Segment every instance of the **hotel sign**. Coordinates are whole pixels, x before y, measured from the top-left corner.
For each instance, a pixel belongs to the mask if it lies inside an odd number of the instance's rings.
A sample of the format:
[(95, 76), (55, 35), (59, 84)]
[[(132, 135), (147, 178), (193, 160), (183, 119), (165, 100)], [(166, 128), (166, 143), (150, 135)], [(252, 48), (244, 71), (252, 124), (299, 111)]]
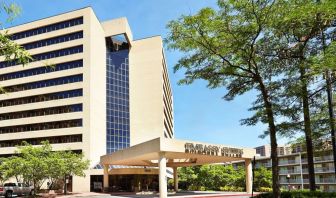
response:
[(243, 153), (243, 149), (232, 148), (228, 147), (222, 147), (210, 145), (197, 144), (191, 143), (186, 143), (185, 146), (185, 151), (186, 153), (199, 154), (216, 156), (235, 157), (239, 158), (242, 157)]

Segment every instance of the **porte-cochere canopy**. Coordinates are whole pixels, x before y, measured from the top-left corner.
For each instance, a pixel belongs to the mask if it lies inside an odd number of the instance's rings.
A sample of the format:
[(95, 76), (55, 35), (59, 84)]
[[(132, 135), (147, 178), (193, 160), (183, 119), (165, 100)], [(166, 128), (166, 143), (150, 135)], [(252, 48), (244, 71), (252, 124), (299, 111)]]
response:
[(228, 146), (181, 140), (164, 138), (157, 138), (152, 140), (121, 150), (115, 152), (107, 155), (101, 156), (101, 164), (104, 165), (104, 187), (108, 187), (108, 169), (109, 165), (145, 166), (155, 166), (159, 167), (159, 175), (160, 197), (167, 197), (166, 171), (166, 167), (170, 167), (174, 168), (175, 189), (177, 190), (177, 175), (176, 168), (181, 167), (208, 164), (229, 162), (243, 160), (245, 160), (246, 174), (246, 189), (249, 194), (252, 190), (252, 169), (251, 160), (256, 154), (255, 149), (245, 148), (240, 148)]

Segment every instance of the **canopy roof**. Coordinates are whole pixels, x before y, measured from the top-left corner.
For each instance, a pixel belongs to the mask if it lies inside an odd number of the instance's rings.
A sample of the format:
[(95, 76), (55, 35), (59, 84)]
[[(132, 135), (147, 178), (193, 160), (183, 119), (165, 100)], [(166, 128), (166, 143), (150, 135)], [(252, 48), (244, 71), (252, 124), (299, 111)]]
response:
[(164, 153), (164, 154), (167, 159), (167, 167), (178, 167), (200, 165), (204, 164), (221, 163), (254, 158), (252, 157), (256, 154), (254, 149), (246, 148), (240, 148), (222, 145), (218, 145), (206, 143), (173, 139), (163, 138), (157, 138), (152, 140), (109, 154), (101, 156), (101, 165), (118, 165), (141, 166), (158, 166), (158, 161), (160, 154)]

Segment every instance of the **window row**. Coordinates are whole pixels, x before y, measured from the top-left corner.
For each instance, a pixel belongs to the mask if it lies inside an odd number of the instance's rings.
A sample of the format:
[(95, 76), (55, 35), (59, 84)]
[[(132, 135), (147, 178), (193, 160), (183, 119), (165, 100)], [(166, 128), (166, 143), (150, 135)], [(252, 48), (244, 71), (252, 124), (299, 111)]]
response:
[(107, 93), (106, 91), (107, 97), (107, 152), (110, 153), (115, 151), (121, 149), (128, 147), (130, 142), (129, 137), (130, 132), (129, 127), (129, 85), (128, 81), (129, 77), (128, 66), (128, 51), (124, 50), (126, 51), (120, 52), (121, 51), (107, 53), (107, 69), (106, 73), (107, 77)]
[(37, 68), (29, 69), (27, 70), (10, 73), (0, 75), (0, 81), (4, 81), (7, 80), (20, 78), (32, 76), (41, 74), (70, 69), (81, 67), (83, 66), (83, 61), (81, 60), (78, 60), (74, 61), (63, 63), (58, 64), (54, 66), (45, 66)]
[(74, 26), (78, 25), (83, 24), (83, 17), (80, 17), (72, 19), (69, 20), (56, 23), (44, 26), (21, 32), (12, 34), (11, 37), (12, 40), (16, 40), (36, 35), (54, 31), (56, 30), (63, 29)]
[(1, 127), (0, 128), (0, 134), (11, 133), (24, 132), (35, 131), (44, 130), (57, 129), (64, 128), (81, 127), (82, 125), (82, 119), (74, 119), (76, 120), (57, 121), (53, 122), (41, 123), (31, 124), (15, 126)]
[(6, 91), (4, 92), (16, 92), (28, 90), (32, 89), (36, 89), (46, 87), (55, 86), (64, 84), (68, 84), (78, 82), (82, 82), (83, 80), (83, 75), (81, 74), (77, 75), (76, 75), (58, 78), (47, 80), (46, 80), (35, 82), (30, 83), (15, 85), (2, 88)]
[(21, 46), (27, 50), (33, 49), (37, 48), (51, 45), (65, 42), (74, 40), (83, 38), (83, 31), (79, 31), (81, 32), (77, 32), (60, 36), (47, 39), (41, 40), (34, 42), (24, 44)]
[[(33, 61), (37, 61), (49, 59), (58, 57), (65, 56), (78, 53), (82, 53), (83, 51), (83, 46), (81, 45), (77, 46), (76, 46), (68, 48), (52, 51), (34, 55), (32, 56), (33, 60)], [(4, 61), (0, 62), (0, 69), (3, 68), (14, 66), (19, 64), (19, 62), (16, 58), (16, 60)]]
[(111, 96), (108, 97), (108, 101), (110, 102), (114, 102), (116, 100), (121, 100), (128, 101), (129, 97), (127, 94), (124, 94), (122, 93), (117, 92)]
[(109, 115), (111, 116), (107, 116), (107, 125), (109, 128), (114, 127), (114, 124), (124, 124), (128, 125), (129, 123), (129, 119), (128, 117), (124, 118), (122, 118), (119, 116), (113, 116)]
[(6, 100), (0, 101), (0, 107), (12, 106), (25, 104), (41, 102), (53, 100), (57, 100), (61, 99), (77, 97), (83, 96), (83, 92), (82, 89), (78, 89), (74, 90), (60, 92), (52, 93), (40, 95), (26, 97), (13, 99)]
[(59, 114), (76, 112), (80, 112), (83, 110), (82, 105), (83, 104), (77, 104), (73, 105), (70, 105), (55, 107), (46, 108), (38, 109), (31, 110), (18, 112), (14, 112), (2, 114), (0, 114), (0, 121), (2, 120), (17, 119), (31, 117), (43, 116), (50, 115)]
[(32, 145), (41, 145), (43, 141), (47, 141), (51, 144), (71, 143), (78, 142), (82, 142), (82, 135), (68, 135), (66, 136), (56, 136), (50, 137), (34, 138), (26, 139), (14, 140), (10, 140), (0, 141), (0, 148), (9, 147), (14, 147), (22, 145), (22, 144), (24, 141)]
[(124, 137), (129, 138), (129, 134), (125, 131), (118, 130), (114, 130), (112, 134), (111, 133), (109, 137), (107, 137), (108, 142), (109, 141), (112, 141), (114, 138), (119, 137)]
[(120, 150), (127, 148), (130, 146), (130, 143), (126, 142), (107, 142), (107, 153), (112, 153), (117, 151)]

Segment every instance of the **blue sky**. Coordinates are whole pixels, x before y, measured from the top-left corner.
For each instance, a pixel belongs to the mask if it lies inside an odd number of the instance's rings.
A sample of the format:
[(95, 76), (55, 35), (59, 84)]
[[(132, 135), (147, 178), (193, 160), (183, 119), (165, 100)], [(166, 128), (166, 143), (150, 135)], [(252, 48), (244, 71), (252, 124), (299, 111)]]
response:
[[(209, 90), (206, 86), (206, 82), (202, 81), (198, 81), (191, 85), (185, 86), (181, 86), (177, 85), (177, 81), (183, 77), (183, 72), (173, 73), (172, 70), (173, 66), (183, 54), (176, 52), (166, 50), (166, 56), (174, 95), (175, 125), (175, 137), (181, 139), (187, 139), (206, 142), (248, 147), (252, 147), (264, 144), (268, 144), (268, 138), (263, 140), (258, 137), (266, 127), (259, 125), (252, 127), (240, 126), (239, 120), (248, 117), (251, 113), (247, 111), (250, 104), (254, 99), (254, 93), (248, 93), (237, 98), (233, 101), (228, 102), (221, 99), (225, 92), (224, 88)], [(102, 21), (120, 17), (127, 17), (133, 33), (134, 39), (138, 39), (155, 35), (165, 36), (167, 32), (166, 25), (169, 21), (177, 18), (183, 14), (188, 15), (196, 12), (204, 6), (216, 7), (216, 0), (90, 0), (15, 0), (22, 8), (22, 13), (10, 26), (19, 24), (62, 13), (87, 6), (91, 6), (94, 10), (98, 18)]]

